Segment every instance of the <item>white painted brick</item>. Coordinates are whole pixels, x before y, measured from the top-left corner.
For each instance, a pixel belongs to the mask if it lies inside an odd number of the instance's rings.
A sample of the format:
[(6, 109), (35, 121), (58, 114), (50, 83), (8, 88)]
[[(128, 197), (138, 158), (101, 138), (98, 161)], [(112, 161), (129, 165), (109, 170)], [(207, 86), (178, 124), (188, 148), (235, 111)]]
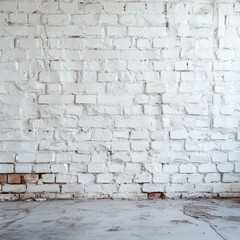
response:
[(210, 184), (202, 183), (204, 184), (196, 184), (194, 190), (194, 191), (199, 192), (212, 192), (213, 190), (213, 186)]
[(60, 25), (58, 26), (66, 25), (70, 23), (70, 19), (68, 15), (60, 14), (62, 15), (56, 14), (58, 15), (52, 14), (50, 15), (48, 15), (48, 24), (51, 25)]
[(12, 192), (16, 193), (14, 192), (18, 193), (22, 192), (26, 192), (26, 186), (24, 185), (20, 185), (16, 184), (12, 185), (8, 184), (4, 184), (6, 185), (3, 185), (2, 190), (2, 192)]
[(17, 2), (1, 1), (0, 7), (0, 11), (7, 12), (13, 12), (17, 11)]
[(98, 81), (101, 82), (116, 82), (118, 79), (118, 74), (116, 73), (99, 73), (98, 76)]
[(54, 160), (54, 155), (51, 153), (40, 153), (36, 154), (36, 162), (38, 163), (53, 162)]
[(117, 49), (129, 49), (131, 45), (131, 43), (130, 38), (116, 38), (118, 39), (114, 39), (113, 43), (114, 45)]
[(178, 169), (178, 165), (174, 164), (169, 164), (167, 165), (163, 165), (163, 172), (166, 173), (177, 173), (179, 168)]
[(95, 176), (93, 174), (89, 174), (81, 173), (83, 174), (78, 174), (78, 183), (83, 184), (94, 183), (95, 179)]
[(215, 162), (226, 162), (228, 157), (226, 153), (222, 152), (218, 152), (220, 153), (214, 153), (212, 156), (212, 161)]
[[(77, 15), (73, 15), (72, 18), (73, 23), (77, 25), (82, 25), (80, 24), (85, 25), (83, 24), (88, 25), (96, 25), (97, 23), (97, 15), (93, 13), (91, 14), (85, 14)], [(74, 3), (70, 3), (71, 5)]]
[(55, 175), (53, 174), (42, 174), (41, 177), (41, 181), (44, 183), (54, 183), (55, 181)]
[(112, 150), (115, 151), (129, 151), (130, 149), (130, 145), (128, 141), (116, 141), (112, 142)]
[(222, 181), (225, 183), (239, 182), (240, 178), (240, 174), (225, 173), (223, 175)]
[(108, 24), (109, 22), (113, 25), (117, 24), (118, 19), (118, 15), (114, 14), (115, 15), (106, 14), (102, 14), (99, 16), (99, 20), (98, 20), (100, 24)]
[(80, 172), (87, 172), (87, 165), (83, 163), (73, 163), (71, 164), (70, 164), (69, 168), (69, 172), (75, 173)]
[(50, 192), (60, 192), (59, 187), (59, 185), (55, 184), (45, 184), (43, 185), (27, 185), (27, 192), (32, 193)]
[(140, 140), (136, 140), (131, 142), (131, 147), (133, 151), (144, 151), (148, 149), (149, 147), (149, 142), (147, 141)]
[(13, 165), (11, 164), (0, 164), (0, 172), (3, 173), (12, 173), (13, 171)]
[(206, 173), (205, 180), (206, 183), (219, 182), (221, 178), (221, 175), (218, 173), (208, 173), (207, 175)]
[(130, 27), (129, 26), (128, 31), (129, 36), (134, 36), (143, 37), (147, 36), (152, 37), (165, 37), (166, 35), (166, 28), (164, 27), (147, 27), (149, 28), (143, 27)]
[(146, 86), (146, 93), (161, 93), (165, 92), (165, 88), (162, 84), (158, 84), (148, 83)]
[(217, 163), (217, 168), (220, 173), (223, 173), (232, 172), (234, 168), (234, 165), (230, 163), (223, 163), (221, 164), (220, 162), (218, 165)]
[(238, 173), (240, 172), (240, 163), (235, 163), (234, 171)]
[(187, 182), (187, 175), (185, 174), (176, 174), (172, 176), (172, 178), (171, 182), (174, 183), (182, 183), (182, 184), (186, 182)]
[(64, 173), (68, 171), (68, 167), (67, 164), (52, 164), (50, 168), (51, 170), (51, 172), (58, 173)]
[(209, 157), (208, 155), (200, 154), (190, 154), (190, 158), (189, 161), (195, 163), (200, 163), (209, 162)]
[(84, 187), (82, 185), (76, 184), (65, 184), (67, 185), (63, 185), (62, 188), (62, 192), (65, 193), (84, 193)]
[(153, 174), (153, 183), (168, 183), (170, 178), (169, 179), (169, 174), (158, 173), (154, 173), (156, 174)]
[(15, 172), (18, 173), (31, 173), (32, 171), (32, 164), (16, 164), (15, 167)]
[(131, 156), (132, 162), (141, 162), (145, 163), (143, 162), (148, 162), (149, 156), (147, 152), (145, 151), (141, 152), (132, 152)]
[(78, 11), (78, 3), (76, 2), (68, 2), (70, 3), (66, 2), (60, 2), (59, 7), (61, 10), (62, 11), (65, 13), (69, 13), (67, 14), (72, 13), (70, 14), (74, 13), (77, 13)]
[(216, 117), (214, 120), (214, 127), (217, 128), (235, 128), (239, 126), (238, 119), (223, 117)]
[[(238, 188), (240, 155), (238, 150), (240, 137), (238, 116), (240, 100), (239, 94), (240, 64), (240, 5), (237, 0), (222, 0), (213, 5), (211, 0), (203, 0), (199, 5), (190, 0), (183, 4), (176, 0), (164, 1), (57, 1), (21, 1), (17, 2), (2, 0), (0, 4), (0, 22), (4, 27), (0, 27), (0, 77), (1, 127), (0, 140), (0, 173), (40, 174), (40, 178), (35, 185), (27, 185), (27, 192), (24, 197), (30, 196), (34, 198), (39, 195), (48, 198), (100, 198), (104, 197), (123, 198), (146, 198), (146, 192), (165, 192), (167, 197), (226, 196), (236, 196)], [(9, 188), (4, 194), (8, 199), (15, 193), (19, 196), (24, 187), (15, 185), (0, 188), (0, 192)]]
[(85, 29), (85, 34), (88, 36), (100, 36), (104, 34), (104, 28), (99, 26), (90, 26)]
[(123, 172), (124, 166), (124, 165), (116, 163), (114, 163), (108, 166), (108, 171), (111, 173), (118, 173)]
[(69, 104), (74, 103), (74, 96), (72, 95), (40, 95), (38, 100), (39, 104), (47, 104), (45, 105), (51, 104), (55, 105), (56, 104)]
[(240, 152), (230, 152), (228, 156), (229, 161), (240, 161)]
[(102, 192), (101, 185), (93, 184), (91, 185), (87, 185), (85, 188), (85, 192), (88, 193), (98, 193)]
[(181, 164), (179, 167), (180, 174), (181, 173), (195, 173), (196, 171), (196, 166), (193, 164)]
[(140, 192), (141, 190), (141, 186), (138, 184), (121, 184), (119, 190), (119, 192), (129, 193)]
[(119, 184), (128, 183), (132, 183), (133, 181), (133, 176), (126, 174), (118, 174), (116, 178), (116, 182)]
[(136, 173), (140, 172), (141, 166), (139, 163), (127, 163), (126, 166), (126, 172)]
[(231, 16), (227, 16), (226, 25), (229, 26), (238, 26), (239, 20), (240, 22), (240, 17), (237, 15), (229, 15)]
[(105, 168), (105, 164), (101, 163), (92, 163), (88, 165), (88, 172), (91, 173), (100, 173), (104, 172)]
[(37, 164), (33, 166), (33, 172), (38, 173), (46, 173), (50, 172), (50, 165), (48, 164)]
[(4, 153), (6, 154), (0, 154), (0, 163), (14, 163), (15, 159), (15, 158), (14, 154), (10, 154)]
[(132, 139), (147, 139), (148, 137), (148, 131), (144, 130), (142, 131), (132, 131), (131, 136)]
[(176, 131), (171, 131), (170, 134), (170, 138), (173, 139), (186, 139), (188, 136), (188, 134), (186, 130), (174, 130)]
[(96, 104), (97, 100), (97, 99), (96, 95), (77, 95), (76, 98), (75, 102), (79, 104)]
[(165, 185), (161, 184), (143, 184), (142, 191), (145, 192), (164, 192), (165, 190)]
[(87, 3), (86, 5), (85, 3), (84, 10), (87, 14), (88, 12), (93, 13), (98, 13), (102, 11), (103, 7), (101, 3)]
[(112, 174), (97, 174), (96, 177), (96, 183), (111, 183), (111, 182), (113, 178)]
[(104, 10), (107, 12), (112, 13), (116, 13), (123, 12), (124, 10), (124, 3), (116, 2), (118, 3), (112, 2), (108, 2), (104, 3)]
[(216, 165), (214, 164), (209, 163), (207, 164), (200, 164), (199, 167), (199, 172), (202, 173), (212, 173), (216, 172)]
[(140, 174), (136, 174), (134, 178), (134, 183), (149, 183), (151, 180), (151, 175), (148, 173), (138, 173)]
[(150, 41), (147, 39), (138, 39), (137, 42), (137, 47), (141, 49), (149, 49), (151, 46)]
[(126, 28), (124, 27), (110, 27), (110, 25), (107, 29), (107, 32), (109, 36), (121, 36), (121, 37), (125, 35), (126, 33)]
[(198, 183), (203, 182), (203, 176), (200, 174), (192, 174), (188, 175), (188, 182), (191, 183)]
[(153, 142), (152, 142), (151, 146), (153, 150), (160, 151), (165, 151), (169, 150), (169, 142), (165, 141), (155, 141)]
[(56, 177), (56, 183), (77, 183), (77, 176), (67, 175), (57, 174)]

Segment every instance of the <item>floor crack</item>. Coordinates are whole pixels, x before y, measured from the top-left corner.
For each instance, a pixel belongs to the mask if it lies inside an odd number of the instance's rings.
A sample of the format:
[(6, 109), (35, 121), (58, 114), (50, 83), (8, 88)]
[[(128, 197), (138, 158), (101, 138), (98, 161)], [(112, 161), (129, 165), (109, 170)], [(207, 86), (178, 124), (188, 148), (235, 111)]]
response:
[(216, 234), (224, 240), (226, 240), (217, 230), (213, 224), (212, 225), (210, 221), (209, 220), (209, 214), (207, 213), (197, 212), (199, 213), (193, 212), (192, 213), (190, 209), (183, 208), (182, 212), (183, 212), (184, 215), (189, 216), (195, 218), (195, 219), (206, 223), (213, 229)]
[[(223, 240), (226, 240), (216, 229), (209, 221), (205, 221), (206, 222), (209, 224), (210, 227), (216, 232), (216, 234), (218, 234)], [(204, 220), (203, 220), (204, 221)]]

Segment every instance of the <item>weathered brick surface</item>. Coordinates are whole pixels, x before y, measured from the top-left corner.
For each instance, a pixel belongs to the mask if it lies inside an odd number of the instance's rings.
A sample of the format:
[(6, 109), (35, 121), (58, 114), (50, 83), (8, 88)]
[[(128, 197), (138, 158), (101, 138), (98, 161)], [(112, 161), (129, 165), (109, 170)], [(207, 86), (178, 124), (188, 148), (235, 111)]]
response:
[(11, 184), (20, 184), (21, 182), (21, 176), (18, 174), (9, 174), (8, 177), (8, 183)]
[(7, 181), (7, 175), (3, 174), (0, 174), (0, 184), (6, 183)]
[(183, 1), (163, 0), (111, 1), (105, 0), (83, 1), (48, 0), (20, 1), (3, 0), (0, 4), (0, 158), (0, 191), (17, 195), (6, 195), (6, 199), (31, 196), (42, 196), (52, 198), (93, 198), (97, 197), (130, 198), (148, 198), (153, 193), (164, 192), (167, 197), (207, 196), (211, 195), (216, 196), (235, 196), (239, 189), (240, 136), (239, 123), (240, 95), (240, 39), (239, 0), (215, 0)]
[(39, 175), (37, 174), (25, 174), (24, 173), (23, 178), (24, 183), (29, 184), (33, 184), (37, 183), (38, 179), (39, 179)]

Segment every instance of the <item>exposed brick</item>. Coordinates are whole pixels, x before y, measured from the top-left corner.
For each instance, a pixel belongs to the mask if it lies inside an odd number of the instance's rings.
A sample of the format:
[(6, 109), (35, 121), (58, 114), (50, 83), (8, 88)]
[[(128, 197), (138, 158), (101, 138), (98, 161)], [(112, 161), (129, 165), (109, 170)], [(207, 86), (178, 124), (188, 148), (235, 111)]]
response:
[(21, 182), (21, 176), (18, 174), (8, 174), (8, 183), (11, 184), (20, 184)]
[(151, 192), (149, 193), (148, 194), (148, 199), (151, 200), (155, 200), (161, 198), (163, 198), (164, 194), (160, 192)]
[(23, 178), (24, 183), (29, 184), (33, 184), (37, 183), (37, 182), (39, 179), (39, 175), (37, 174), (25, 174), (24, 173)]
[(8, 182), (7, 181), (7, 175), (3, 174), (0, 174), (0, 184)]

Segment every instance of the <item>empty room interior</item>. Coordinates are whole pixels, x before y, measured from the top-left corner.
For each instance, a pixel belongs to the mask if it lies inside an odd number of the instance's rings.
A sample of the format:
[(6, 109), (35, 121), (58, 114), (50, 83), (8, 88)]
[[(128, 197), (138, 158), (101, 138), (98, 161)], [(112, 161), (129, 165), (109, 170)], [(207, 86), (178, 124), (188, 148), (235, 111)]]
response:
[(0, 240), (187, 240), (240, 240), (240, 0), (0, 0)]

